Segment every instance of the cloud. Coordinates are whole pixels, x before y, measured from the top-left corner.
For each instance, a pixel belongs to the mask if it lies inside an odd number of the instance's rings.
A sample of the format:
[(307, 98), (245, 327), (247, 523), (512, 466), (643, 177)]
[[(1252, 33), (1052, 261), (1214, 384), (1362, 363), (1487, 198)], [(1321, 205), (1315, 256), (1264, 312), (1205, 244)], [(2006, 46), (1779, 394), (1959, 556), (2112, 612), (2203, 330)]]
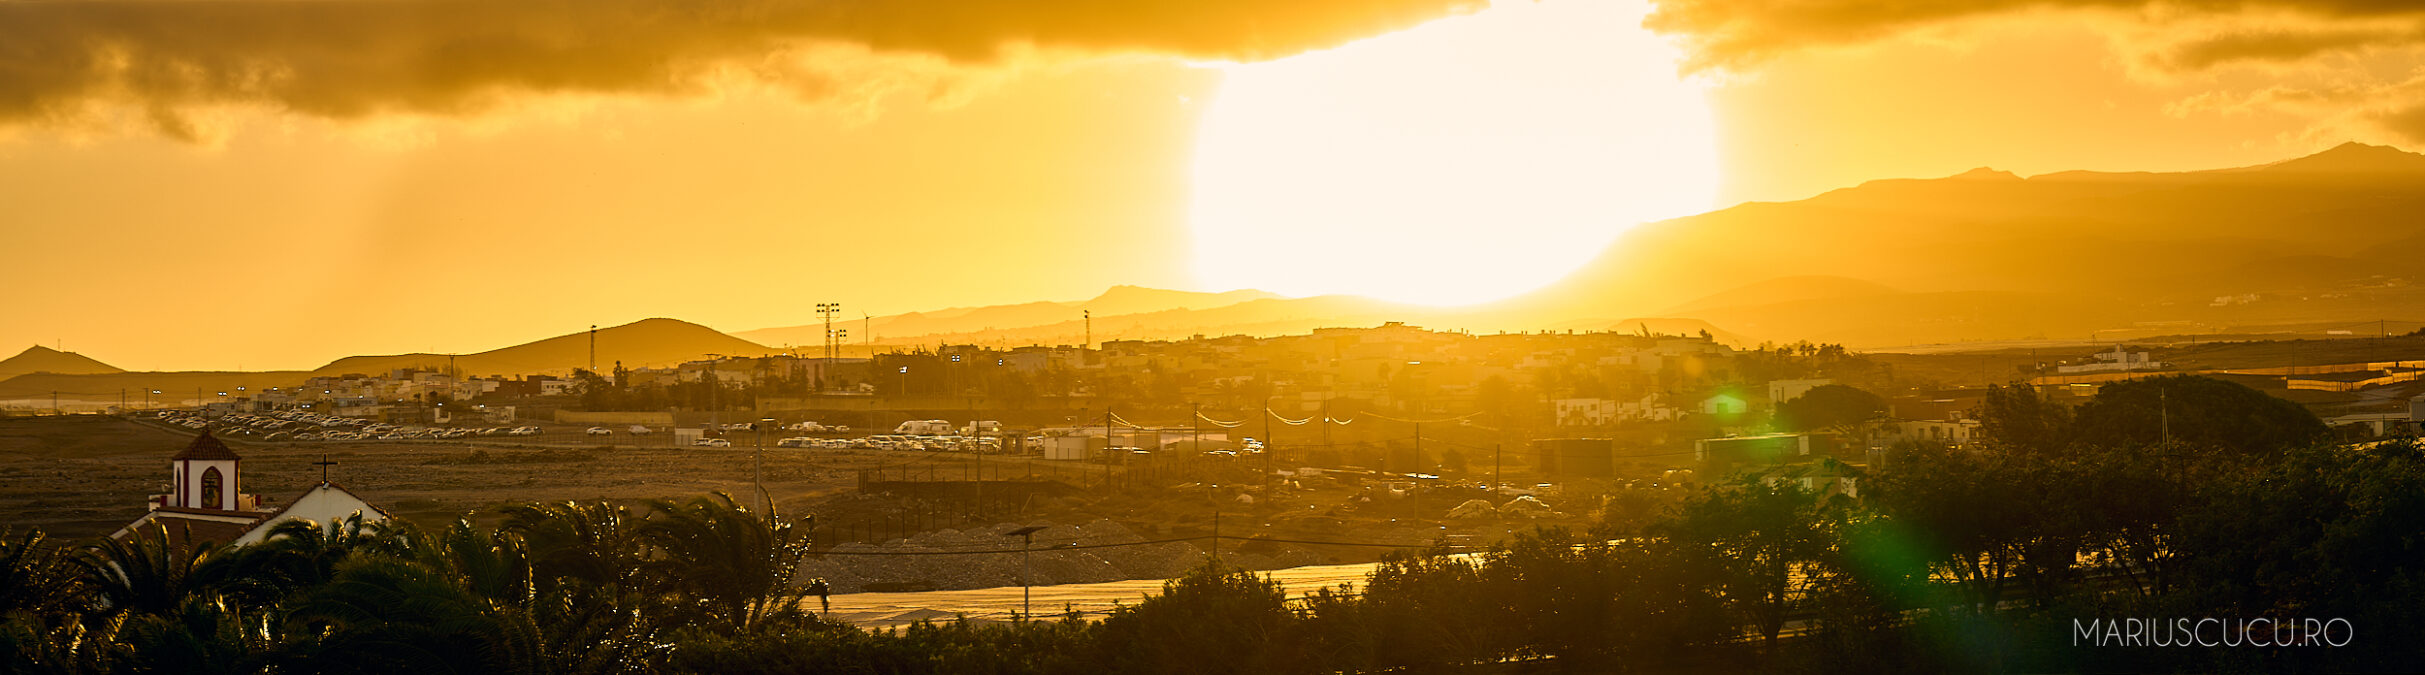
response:
[(2202, 71), (2225, 65), (2259, 63), (2281, 64), (2298, 62), (2329, 54), (2353, 52), (2377, 47), (2415, 43), (2421, 36), (2419, 26), (2395, 26), (2284, 28), (2269, 28), (2235, 31), (2183, 40), (2155, 53), (2160, 66), (2173, 71)]
[(1902, 41), (1976, 42), (2014, 34), (2009, 28), (2064, 21), (2102, 34), (2133, 81), (2176, 97), (2163, 107), (2167, 115), (2285, 116), (2303, 127), (2284, 136), (2300, 143), (2335, 143), (2351, 139), (2425, 144), (2425, 4), (2409, 0), (1966, 0), (1656, 0), (1644, 26), (1677, 37), (1685, 49), (1687, 70), (1753, 72), (1768, 62), (1809, 51)]
[[(1644, 26), (1685, 39), (1691, 68), (1746, 68), (1790, 52), (1814, 47), (1854, 45), (1962, 22), (2036, 12), (2084, 11), (2156, 25), (2209, 25), (2214, 18), (2241, 17), (2323, 24), (2321, 29), (2243, 31), (2217, 36), (2167, 36), (2161, 40), (2179, 50), (2161, 61), (2193, 69), (2242, 60), (2300, 58), (2413, 37), (2418, 26), (2425, 25), (2425, 8), (2410, 0), (1971, 0), (1956, 2), (1933, 0), (1654, 0), (1655, 8)], [(2386, 22), (2404, 24), (2404, 28), (2384, 28)]]
[(486, 110), (509, 96), (553, 93), (662, 94), (701, 90), (717, 77), (738, 74), (772, 81), (814, 98), (867, 91), (864, 68), (834, 62), (837, 44), (875, 54), (915, 56), (954, 66), (991, 64), (1023, 49), (1070, 53), (1144, 53), (1205, 60), (1261, 61), (1395, 30), (1471, 8), (1472, 0), (1104, 0), (967, 2), (955, 0), (0, 0), (0, 125), (54, 122), (89, 117), (97, 106), (126, 105), (142, 110), (165, 134), (197, 136), (192, 114), (215, 106), (258, 105), (323, 118), (354, 119), (399, 112), (452, 115)]

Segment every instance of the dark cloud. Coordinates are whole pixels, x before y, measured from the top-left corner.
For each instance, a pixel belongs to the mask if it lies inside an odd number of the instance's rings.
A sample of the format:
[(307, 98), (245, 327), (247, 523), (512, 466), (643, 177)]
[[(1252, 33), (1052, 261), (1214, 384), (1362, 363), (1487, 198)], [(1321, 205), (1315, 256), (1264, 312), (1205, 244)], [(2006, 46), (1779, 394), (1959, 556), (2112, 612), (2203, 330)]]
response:
[(2414, 44), (2421, 35), (2417, 28), (2359, 27), (2318, 27), (2302, 29), (2275, 29), (2238, 32), (2187, 40), (2163, 50), (2159, 57), (2163, 65), (2176, 70), (2201, 70), (2227, 64), (2249, 62), (2280, 63), (2301, 61), (2325, 54), (2346, 52), (2387, 45)]
[[(2046, 10), (2090, 10), (2143, 17), (2152, 23), (2178, 22), (2186, 18), (2264, 14), (2330, 22), (2425, 18), (2425, 7), (2412, 0), (1676, 0), (1653, 0), (1655, 8), (1644, 24), (1656, 31), (1682, 36), (1687, 42), (1691, 64), (1698, 68), (1746, 66), (1791, 51), (1814, 46), (1855, 44), (1967, 19)], [(2364, 46), (2411, 31), (2387, 31), (2377, 28), (2336, 28), (2324, 30), (2246, 33), (2191, 41), (2183, 51), (2164, 59), (2185, 66), (2209, 66), (2233, 61), (2299, 58)]]
[(2385, 112), (2375, 116), (2375, 121), (2387, 130), (2402, 137), (2411, 143), (2425, 144), (2425, 103), (2415, 103), (2400, 109)]
[[(1402, 28), (1464, 9), (1469, 0), (562, 0), (0, 0), (0, 124), (73, 117), (96, 103), (130, 104), (145, 109), (164, 131), (181, 133), (183, 112), (197, 106), (258, 103), (320, 117), (354, 118), (396, 111), (449, 114), (484, 108), (501, 95), (536, 92), (652, 93), (695, 89), (705, 74), (727, 67), (777, 78), (803, 71), (767, 63), (816, 44), (849, 43), (884, 52), (925, 53), (962, 63), (993, 62), (1010, 45), (1095, 52), (1143, 52), (1204, 59), (1263, 60)], [(830, 82), (805, 82), (802, 90), (847, 88)]]

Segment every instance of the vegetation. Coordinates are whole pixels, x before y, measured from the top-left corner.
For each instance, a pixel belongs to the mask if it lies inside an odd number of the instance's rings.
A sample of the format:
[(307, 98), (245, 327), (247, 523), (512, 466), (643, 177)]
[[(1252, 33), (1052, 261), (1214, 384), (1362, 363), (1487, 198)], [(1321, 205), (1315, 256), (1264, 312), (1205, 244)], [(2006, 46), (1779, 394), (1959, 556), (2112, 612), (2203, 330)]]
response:
[(1820, 430), (1846, 432), (1887, 414), (1888, 406), (1884, 399), (1870, 392), (1849, 386), (1830, 384), (1812, 388), (1800, 396), (1777, 404), (1775, 417), (1778, 424), (1783, 430), (1798, 432)]
[[(2425, 656), (2425, 646), (2402, 637), (2425, 616), (2425, 448), (2413, 439), (2319, 446), (2300, 419), (2221, 420), (2204, 406), (2247, 408), (2229, 387), (2177, 381), (2160, 396), (2178, 420), (2296, 431), (2278, 436), (2177, 433), (2149, 441), (2114, 440), (2107, 429), (2144, 391), (2116, 386), (2075, 415), (2022, 389), (1999, 390), (1981, 411), (1987, 439), (1964, 447), (1902, 445), (1860, 479), (1858, 495), (1749, 474), (1676, 500), (1611, 500), (1594, 531), (1536, 530), (1482, 553), (1403, 552), (1379, 564), (1360, 588), (1321, 589), (1296, 601), (1254, 573), (1209, 564), (1098, 620), (1074, 614), (997, 623), (959, 621), (871, 633), (824, 621), (805, 602), (827, 586), (795, 577), (809, 522), (749, 511), (722, 495), (634, 507), (604, 503), (515, 505), (494, 530), (458, 522), (433, 533), (392, 522), (287, 523), (261, 546), (179, 548), (163, 529), (71, 548), (32, 533), (0, 537), (0, 658), (9, 672), (140, 672), (1288, 673), (1446, 670), (1534, 660), (1572, 671), (1691, 670), (2029, 671), (2404, 670)], [(2344, 619), (2353, 630), (2332, 647), (2098, 647), (2078, 641), (2080, 623), (2126, 618)]]

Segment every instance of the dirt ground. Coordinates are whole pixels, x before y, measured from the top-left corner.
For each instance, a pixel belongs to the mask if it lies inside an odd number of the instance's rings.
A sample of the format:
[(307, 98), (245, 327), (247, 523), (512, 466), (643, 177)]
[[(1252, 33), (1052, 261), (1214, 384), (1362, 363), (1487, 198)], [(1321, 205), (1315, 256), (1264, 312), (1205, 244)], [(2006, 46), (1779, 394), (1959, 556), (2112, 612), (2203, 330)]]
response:
[[(1589, 507), (1563, 508), (1564, 517), (1444, 521), (1444, 513), (1479, 490), (1434, 489), (1394, 498), (1379, 486), (1331, 479), (1289, 488), (1242, 485), (1240, 466), (1204, 474), (1228, 478), (1228, 485), (1192, 479), (1196, 465), (1116, 468), (1011, 457), (897, 451), (768, 449), (764, 469), (767, 489), (781, 513), (816, 515), (818, 548), (916, 546), (939, 533), (973, 535), (1028, 524), (1116, 531), (1119, 538), (1164, 539), (1209, 535), (1218, 512), (1222, 534), (1308, 541), (1487, 545), (1536, 524), (1582, 525)], [(466, 516), (480, 524), (494, 523), (496, 507), (524, 501), (679, 499), (723, 490), (750, 504), (753, 448), (543, 446), (498, 439), (423, 442), (229, 443), (243, 458), (241, 490), (284, 502), (319, 481), (323, 457), (334, 462), (328, 477), (401, 518), (429, 528)], [(66, 540), (105, 535), (144, 513), (146, 496), (166, 492), (170, 457), (190, 443), (192, 432), (103, 415), (0, 419), (0, 527), (37, 527)], [(1264, 560), (1271, 566), (1372, 561), (1392, 549), (1377, 546), (1276, 544), (1231, 540), (1224, 548)], [(908, 559), (866, 557), (834, 561), (857, 568), (825, 572), (852, 579), (916, 582), (949, 589), (997, 581), (998, 574), (965, 575), (895, 569)], [(915, 490), (919, 482), (979, 476), (1007, 479), (1035, 478), (1050, 489), (1007, 495), (1000, 482), (987, 500), (968, 500), (963, 486)], [(1068, 582), (1167, 572), (1157, 561), (1122, 561), (1101, 573), (1070, 573)], [(861, 469), (881, 469), (897, 488), (860, 492)], [(1173, 561), (1196, 560), (1195, 542), (1164, 546)], [(1237, 497), (1247, 493), (1269, 496), (1248, 502)]]
[[(545, 446), (486, 441), (262, 444), (230, 439), (228, 444), (242, 456), (241, 490), (284, 502), (320, 481), (323, 458), (333, 462), (327, 477), (399, 517), (432, 525), (510, 503), (538, 501), (681, 498), (722, 490), (750, 502), (753, 448), (672, 448)], [(170, 457), (190, 443), (192, 432), (100, 415), (0, 418), (0, 526), (40, 527), (54, 535), (73, 538), (105, 534), (145, 513), (146, 496), (167, 491)], [(796, 513), (855, 489), (858, 468), (898, 463), (899, 459), (858, 451), (768, 449), (765, 459), (765, 484), (778, 509)]]

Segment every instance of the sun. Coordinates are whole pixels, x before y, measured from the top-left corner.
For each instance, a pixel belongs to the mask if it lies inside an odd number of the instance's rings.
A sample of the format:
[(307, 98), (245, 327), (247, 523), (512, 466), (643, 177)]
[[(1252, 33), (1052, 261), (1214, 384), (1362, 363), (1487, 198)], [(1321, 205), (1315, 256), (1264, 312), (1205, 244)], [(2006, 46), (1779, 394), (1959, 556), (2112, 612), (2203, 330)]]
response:
[(1516, 1), (1326, 51), (1255, 64), (1226, 64), (1222, 87), (1200, 123), (1193, 165), (1192, 223), (1199, 280), (1211, 288), (1256, 288), (1289, 295), (1344, 293), (1412, 303), (1456, 306), (1502, 298), (1550, 283), (1589, 261), (1622, 230), (1635, 224), (1702, 212), (1714, 202), (1718, 173), (1711, 115), (1701, 85), (1678, 76), (1676, 48), (1639, 26), (1647, 3), (1582, 0)]

